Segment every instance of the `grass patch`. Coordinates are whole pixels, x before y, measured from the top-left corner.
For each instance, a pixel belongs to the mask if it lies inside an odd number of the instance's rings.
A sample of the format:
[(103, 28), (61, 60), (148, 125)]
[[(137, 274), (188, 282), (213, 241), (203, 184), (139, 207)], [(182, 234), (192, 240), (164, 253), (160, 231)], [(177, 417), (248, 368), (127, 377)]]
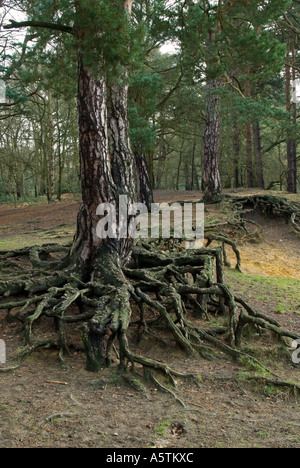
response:
[(155, 432), (156, 436), (164, 436), (166, 432), (170, 427), (172, 423), (169, 421), (168, 421), (160, 423), (155, 429)]
[(15, 250), (23, 248), (34, 245), (41, 245), (45, 242), (40, 239), (40, 238), (33, 236), (27, 236), (23, 235), (25, 236), (13, 236), (8, 238), (2, 239), (0, 239), (0, 250), (5, 251), (11, 250)]
[(24, 233), (23, 235), (12, 236), (5, 238), (0, 239), (0, 250), (4, 251), (15, 250), (36, 245), (41, 245), (49, 243), (62, 243), (64, 244), (72, 241), (75, 231), (75, 227), (72, 223), (72, 225), (65, 225), (51, 230), (43, 231), (39, 231), (39, 233), (31, 232)]
[(300, 280), (289, 279), (258, 276), (253, 275), (241, 274), (234, 270), (226, 269), (226, 280), (229, 284), (232, 290), (242, 296), (256, 306), (257, 309), (263, 306), (268, 308), (268, 311), (278, 314), (284, 314), (293, 313), (300, 314), (300, 299), (299, 295), (300, 287)]

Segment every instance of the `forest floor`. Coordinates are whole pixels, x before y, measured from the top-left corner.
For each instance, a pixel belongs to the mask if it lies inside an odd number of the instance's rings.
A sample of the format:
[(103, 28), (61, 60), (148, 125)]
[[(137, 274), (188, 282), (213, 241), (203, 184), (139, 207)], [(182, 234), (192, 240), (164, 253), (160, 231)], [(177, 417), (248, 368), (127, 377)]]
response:
[[(98, 374), (91, 374), (84, 370), (84, 355), (79, 351), (67, 360), (68, 370), (63, 372), (57, 359), (57, 352), (44, 350), (36, 353), (26, 360), (18, 370), (8, 374), (0, 374), (0, 447), (56, 447), (142, 448), (255, 447), (300, 447), (299, 396), (268, 385), (246, 383), (243, 379), (245, 367), (222, 355), (213, 361), (189, 359), (173, 346), (167, 346), (146, 335), (137, 349), (135, 344), (136, 330), (133, 326), (130, 332), (131, 348), (143, 355), (162, 360), (179, 371), (196, 373), (200, 376), (198, 384), (187, 380), (179, 380), (176, 395), (186, 404), (184, 408), (166, 394), (160, 393), (154, 386), (147, 388), (146, 393), (137, 393), (124, 383), (119, 381), (115, 366)], [(244, 297), (254, 308), (275, 317), (284, 327), (300, 332), (300, 238), (281, 220), (267, 220), (258, 213), (248, 215), (264, 228), (265, 238), (251, 244), (246, 237), (240, 239), (239, 246), (242, 256), (243, 275), (230, 268), (226, 268), (226, 281), (237, 294)], [(72, 241), (79, 201), (67, 197), (63, 202), (50, 205), (0, 206), (0, 250), (17, 248), (37, 244)], [(250, 336), (246, 344), (247, 352), (271, 367), (283, 378), (300, 382), (300, 366), (292, 365), (292, 351), (282, 349), (282, 345), (267, 333), (261, 336)], [(6, 341), (8, 358), (22, 343), (18, 325), (7, 325), (0, 314), (0, 338)], [(196, 192), (155, 192), (156, 201), (199, 200), (200, 194)], [(207, 218), (216, 222), (226, 218), (226, 205), (208, 209)], [(48, 323), (40, 331), (49, 334)], [(164, 339), (171, 342), (171, 337), (165, 334)], [(74, 327), (74, 336), (79, 331)], [(293, 200), (300, 201), (299, 196)]]

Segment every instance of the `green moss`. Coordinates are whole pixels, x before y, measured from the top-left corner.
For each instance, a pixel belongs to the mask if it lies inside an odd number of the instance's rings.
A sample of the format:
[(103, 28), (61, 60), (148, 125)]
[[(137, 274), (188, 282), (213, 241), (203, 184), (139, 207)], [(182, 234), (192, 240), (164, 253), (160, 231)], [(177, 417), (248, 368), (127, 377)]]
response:
[(164, 436), (166, 432), (166, 430), (170, 427), (172, 423), (170, 421), (166, 421), (159, 424), (155, 429), (155, 434), (158, 436)]
[(71, 224), (58, 227), (49, 231), (30, 232), (26, 232), (22, 235), (15, 235), (7, 234), (7, 237), (0, 239), (0, 250), (15, 250), (36, 245), (41, 245), (49, 243), (60, 243), (64, 244), (72, 241), (74, 235), (75, 229), (75, 225)]

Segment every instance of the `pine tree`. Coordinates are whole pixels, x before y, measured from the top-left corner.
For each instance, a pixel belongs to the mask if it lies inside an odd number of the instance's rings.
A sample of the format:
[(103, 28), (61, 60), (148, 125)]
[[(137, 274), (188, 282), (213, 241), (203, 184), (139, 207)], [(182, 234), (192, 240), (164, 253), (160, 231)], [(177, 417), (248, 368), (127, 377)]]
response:
[[(238, 317), (234, 296), (223, 283), (222, 260), (218, 249), (194, 251), (183, 256), (158, 252), (150, 245), (133, 248), (134, 241), (127, 231), (123, 237), (117, 235), (125, 227), (120, 220), (119, 196), (126, 196), (129, 204), (136, 198), (134, 150), (140, 151), (139, 144), (151, 147), (146, 106), (136, 103), (136, 90), (132, 90), (131, 119), (133, 123), (130, 142), (129, 115), (129, 95), (130, 72), (137, 67), (141, 54), (139, 46), (145, 35), (131, 15), (132, 0), (61, 0), (42, 2), (23, 1), (29, 18), (21, 22), (12, 21), (5, 29), (28, 28), (35, 41), (30, 50), (31, 54), (37, 53), (54, 66), (59, 53), (70, 54), (78, 84), (79, 144), (82, 203), (78, 216), (76, 236), (67, 256), (60, 261), (49, 262), (40, 257), (66, 247), (50, 245), (25, 249), (11, 256), (28, 255), (34, 271), (0, 283), (0, 296), (23, 294), (29, 296), (26, 306), (35, 303), (37, 308), (25, 316), (25, 337), (30, 349), (54, 345), (60, 348), (60, 360), (68, 352), (67, 323), (83, 322), (82, 335), (89, 370), (96, 371), (109, 364), (115, 338), (119, 341), (120, 370), (125, 373), (130, 365), (134, 374), (135, 363), (144, 368), (146, 378), (157, 384), (152, 370), (162, 371), (174, 383), (173, 375), (180, 375), (163, 364), (132, 353), (128, 343), (127, 333), (131, 319), (133, 301), (140, 312), (140, 324), (146, 331), (145, 305), (156, 312), (172, 333), (175, 341), (191, 356), (211, 354), (203, 344), (204, 339), (239, 359), (242, 353), (233, 348), (239, 343), (245, 319), (258, 320), (245, 314)], [(197, 132), (193, 125), (188, 138), (189, 122), (187, 117), (191, 102), (201, 110), (192, 116), (201, 121), (205, 118), (203, 177), (206, 201), (221, 199), (221, 186), (219, 173), (220, 105), (224, 91), (235, 86), (232, 80), (238, 63), (237, 75), (241, 82), (240, 93), (243, 97), (243, 111), (253, 106), (252, 96), (245, 99), (243, 86), (249, 81), (252, 85), (273, 72), (269, 67), (275, 58), (276, 68), (282, 59), (282, 47), (268, 31), (277, 14), (273, 8), (279, 6), (277, 0), (258, 6), (253, 0), (218, 3), (206, 1), (174, 3), (153, 1), (159, 13), (148, 27), (155, 31), (155, 44), (167, 36), (161, 15), (170, 18), (172, 37), (180, 40), (181, 50), (171, 71), (172, 79), (156, 96), (163, 94), (159, 103), (155, 102), (151, 111), (154, 115), (152, 130), (155, 134), (157, 121), (171, 127), (175, 120), (179, 121), (173, 144), (179, 159), (175, 183), (179, 188), (180, 168), (183, 168), (186, 187), (191, 188), (193, 182)], [(187, 316), (191, 299), (201, 313), (207, 313), (202, 307), (209, 297), (215, 298), (211, 302), (218, 312), (225, 303), (229, 314), (228, 337), (231, 347), (188, 321)], [(32, 325), (42, 316), (55, 320), (58, 338), (32, 344)], [(99, 206), (108, 202), (116, 212), (116, 221), (109, 236), (104, 239), (98, 236)], [(159, 143), (162, 160), (166, 160), (168, 150), (166, 142), (160, 135)], [(217, 283), (213, 283), (211, 267), (214, 258), (217, 264)], [(127, 212), (125, 223), (134, 226), (136, 214)], [(136, 15), (148, 8), (149, 2), (139, 1)], [(204, 83), (206, 88), (206, 116), (202, 102)], [(196, 279), (192, 286), (184, 279), (188, 273)], [(191, 169), (184, 157), (191, 147)], [(79, 309), (77, 314), (64, 315), (74, 305)], [(250, 129), (253, 119), (248, 114), (244, 117)], [(259, 323), (270, 329), (270, 323), (260, 318)], [(143, 142), (139, 135), (144, 129), (147, 136)], [(24, 307), (18, 302), (11, 307)], [(257, 35), (258, 25), (263, 30)], [(4, 254), (6, 261), (11, 254)], [(44, 267), (46, 274), (39, 274)], [(245, 13), (245, 6), (251, 9)], [(199, 302), (193, 299), (197, 294)]]
[[(277, 0), (259, 6), (255, 0), (246, 0), (241, 2), (229, 2), (225, 1), (213, 2), (206, 1), (186, 2), (180, 11), (181, 28), (179, 36), (181, 44), (184, 66), (196, 82), (205, 76), (207, 84), (206, 101), (206, 128), (204, 134), (203, 165), (202, 183), (205, 201), (212, 201), (220, 198), (222, 192), (219, 171), (219, 144), (221, 136), (221, 96), (226, 88), (238, 89), (239, 93), (248, 100), (252, 100), (251, 88), (255, 88), (260, 83), (282, 70), (285, 48), (274, 35), (276, 23), (282, 16), (282, 8), (288, 5), (289, 1), (282, 3)], [(247, 174), (249, 187), (255, 185), (255, 173), (253, 157), (253, 120), (245, 123), (247, 138)], [(258, 144), (255, 144), (257, 160), (261, 165), (261, 153)], [(262, 186), (263, 173), (259, 178)], [(258, 143), (257, 134), (254, 140)]]
[[(75, 271), (79, 273), (82, 279), (88, 281), (92, 274), (106, 276), (108, 283), (114, 282), (119, 288), (118, 296), (126, 302), (129, 298), (126, 281), (121, 272), (112, 274), (127, 257), (131, 250), (133, 243), (132, 238), (118, 239), (110, 238), (100, 239), (97, 234), (97, 208), (100, 204), (108, 202), (116, 205), (118, 214), (119, 195), (126, 195), (129, 203), (133, 203), (135, 198), (134, 158), (129, 139), (128, 110), (128, 81), (127, 70), (130, 60), (130, 16), (133, 0), (102, 2), (92, 0), (75, 2), (75, 12), (70, 7), (69, 2), (62, 1), (48, 9), (48, 4), (36, 2), (33, 7), (28, 1), (28, 20), (17, 24), (13, 22), (8, 28), (30, 27), (36, 31), (40, 31), (41, 43), (55, 32), (62, 32), (72, 36), (72, 44), (77, 48), (78, 76), (79, 146), (80, 160), (80, 173), (82, 196), (82, 205), (78, 214), (77, 231), (69, 257)], [(88, 358), (88, 365), (91, 369), (104, 364), (97, 353), (104, 350), (100, 347), (96, 352), (93, 344), (95, 337), (92, 331), (88, 328), (85, 340)], [(53, 20), (61, 14), (59, 20)]]
[(296, 57), (296, 49), (299, 48), (299, 43), (298, 39), (300, 31), (299, 24), (296, 17), (299, 15), (299, 6), (296, 2), (292, 2), (292, 4), (285, 15), (281, 24), (287, 47), (285, 71), (286, 85), (286, 108), (288, 116), (287, 141), (287, 190), (291, 193), (297, 193), (297, 142), (296, 137), (297, 115), (296, 75), (297, 60)]

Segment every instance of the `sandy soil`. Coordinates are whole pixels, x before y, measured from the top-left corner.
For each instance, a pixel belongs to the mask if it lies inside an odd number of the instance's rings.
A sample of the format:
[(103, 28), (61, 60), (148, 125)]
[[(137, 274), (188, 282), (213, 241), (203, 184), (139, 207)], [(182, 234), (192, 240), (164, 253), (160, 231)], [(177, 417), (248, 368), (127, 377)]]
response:
[[(57, 242), (66, 242), (71, 240), (74, 234), (76, 218), (80, 202), (65, 195), (66, 200), (62, 203), (27, 206), (22, 205), (17, 207), (0, 205), (0, 250), (14, 246), (21, 247), (38, 243)], [(271, 221), (256, 213), (254, 218), (264, 229), (266, 241), (254, 246), (248, 243), (239, 245), (243, 259), (243, 268), (245, 273), (284, 278), (300, 279), (300, 236), (296, 236), (292, 229), (281, 220)], [(155, 191), (155, 201), (159, 203), (166, 202), (171, 203), (178, 200), (196, 201), (201, 198), (201, 192), (175, 191)], [(240, 194), (242, 191), (226, 191), (231, 195)], [(254, 193), (244, 190), (243, 194)], [(296, 199), (300, 201), (300, 197), (291, 195)]]
[(273, 220), (265, 219), (261, 214), (256, 212), (255, 214), (248, 215), (248, 218), (258, 223), (263, 229), (265, 237), (265, 241), (254, 245), (250, 243), (240, 243), (239, 248), (241, 252), (243, 264), (243, 272), (254, 275), (260, 275), (270, 277), (295, 279), (300, 281), (300, 236), (297, 235), (291, 226), (287, 225), (284, 220), (279, 219)]

